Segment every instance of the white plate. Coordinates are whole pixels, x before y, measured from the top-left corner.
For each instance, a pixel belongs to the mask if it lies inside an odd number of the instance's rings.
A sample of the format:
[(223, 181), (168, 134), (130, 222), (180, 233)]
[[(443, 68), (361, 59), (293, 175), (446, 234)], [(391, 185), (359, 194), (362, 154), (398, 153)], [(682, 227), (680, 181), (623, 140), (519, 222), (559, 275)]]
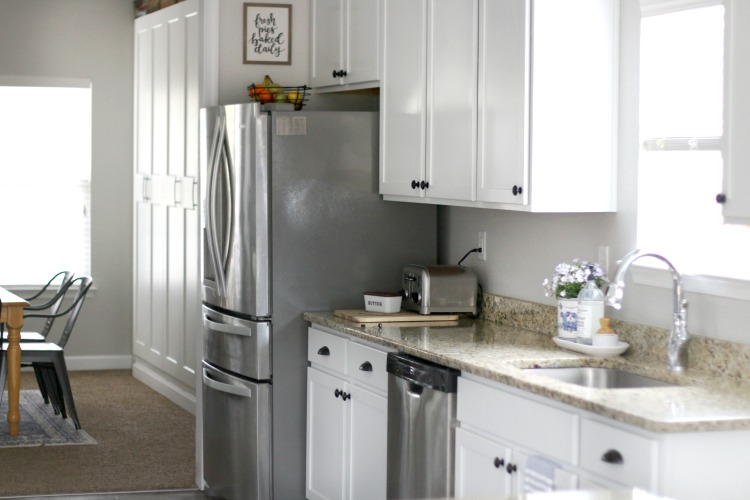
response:
[(596, 346), (581, 344), (573, 341), (561, 339), (557, 337), (553, 337), (553, 340), (557, 346), (563, 349), (589, 355), (606, 357), (619, 355), (626, 351), (629, 347), (628, 343), (619, 341), (616, 346)]

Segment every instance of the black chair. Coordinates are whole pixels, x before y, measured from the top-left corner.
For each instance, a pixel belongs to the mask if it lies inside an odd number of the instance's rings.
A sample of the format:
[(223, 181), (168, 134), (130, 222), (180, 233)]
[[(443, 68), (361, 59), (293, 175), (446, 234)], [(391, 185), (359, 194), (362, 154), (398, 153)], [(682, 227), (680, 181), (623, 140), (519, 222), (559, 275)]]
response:
[[(81, 428), (75, 407), (63, 351), (66, 344), (72, 332), (86, 296), (93, 282), (91, 277), (84, 276), (72, 280), (68, 287), (78, 284), (78, 289), (72, 304), (63, 311), (55, 313), (54, 317), (68, 316), (59, 340), (55, 343), (47, 342), (29, 342), (21, 343), (21, 362), (26, 365), (31, 364), (38, 373), (37, 379), (44, 388), (40, 387), (42, 391), (47, 393), (56, 413), (62, 413), (62, 418), (67, 418), (66, 405), (76, 429)], [(0, 371), (0, 398), (2, 395), (6, 375), (5, 352), (7, 348), (7, 343), (3, 343), (2, 364)], [(30, 313), (27, 317), (49, 318), (54, 315), (48, 313)]]
[[(37, 311), (47, 311), (52, 316), (48, 317), (41, 331), (37, 332), (33, 331), (21, 331), (21, 342), (44, 342), (52, 327), (57, 316), (55, 316), (63, 302), (66, 292), (74, 277), (74, 273), (69, 271), (61, 271), (53, 276), (42, 288), (33, 295), (23, 298), (31, 304), (25, 308), (24, 318)], [(34, 302), (45, 293), (48, 289), (53, 290), (52, 285), (60, 276), (63, 276), (52, 298), (45, 302), (41, 303)], [(7, 333), (2, 328), (2, 341), (7, 342)]]

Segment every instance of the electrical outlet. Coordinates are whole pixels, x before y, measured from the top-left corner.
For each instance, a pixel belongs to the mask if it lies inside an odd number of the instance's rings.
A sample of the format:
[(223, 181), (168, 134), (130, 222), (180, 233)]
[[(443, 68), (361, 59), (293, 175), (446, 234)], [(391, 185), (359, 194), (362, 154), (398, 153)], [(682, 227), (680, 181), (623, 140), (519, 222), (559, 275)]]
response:
[(479, 260), (483, 261), (487, 261), (487, 235), (486, 231), (480, 231), (478, 234), (478, 243), (477, 247), (481, 249), (481, 252), (478, 253)]

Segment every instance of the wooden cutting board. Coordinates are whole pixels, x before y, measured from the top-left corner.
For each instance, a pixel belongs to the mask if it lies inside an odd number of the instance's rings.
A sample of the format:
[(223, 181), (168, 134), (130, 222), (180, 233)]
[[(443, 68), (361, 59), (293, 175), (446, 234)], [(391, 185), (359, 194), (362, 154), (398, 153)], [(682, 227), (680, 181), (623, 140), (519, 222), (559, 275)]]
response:
[(421, 322), (434, 322), (457, 321), (460, 315), (456, 314), (446, 314), (424, 315), (408, 311), (401, 311), (397, 313), (380, 313), (367, 311), (363, 310), (335, 310), (333, 315), (347, 320), (362, 323), (374, 323)]

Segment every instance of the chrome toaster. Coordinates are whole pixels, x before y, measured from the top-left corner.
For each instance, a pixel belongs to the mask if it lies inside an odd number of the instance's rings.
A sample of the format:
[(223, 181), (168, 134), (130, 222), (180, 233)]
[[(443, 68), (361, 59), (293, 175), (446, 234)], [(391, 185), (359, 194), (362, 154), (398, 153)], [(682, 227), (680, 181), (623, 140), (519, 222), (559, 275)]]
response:
[(472, 315), (478, 315), (478, 282), (476, 274), (472, 271), (463, 267), (455, 265), (444, 265), (428, 266), (411, 264), (404, 267), (402, 274), (402, 294), (404, 298), (402, 307), (407, 310), (415, 311), (421, 314), (444, 313), (468, 313)]

